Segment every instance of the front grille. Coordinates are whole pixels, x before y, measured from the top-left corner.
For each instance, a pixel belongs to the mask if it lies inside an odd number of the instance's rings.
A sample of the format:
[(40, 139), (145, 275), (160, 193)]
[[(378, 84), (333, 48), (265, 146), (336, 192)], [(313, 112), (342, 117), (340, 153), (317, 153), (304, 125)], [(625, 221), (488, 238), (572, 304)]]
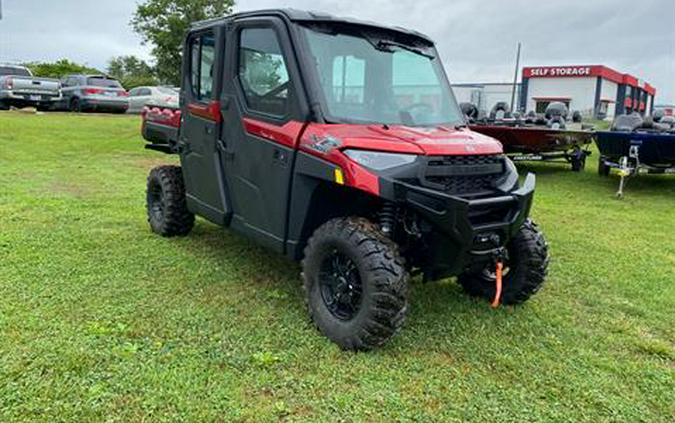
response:
[(505, 160), (503, 155), (468, 155), (466, 156), (444, 156), (431, 158), (427, 163), (422, 184), (431, 188), (438, 189), (453, 195), (460, 195), (479, 194), (493, 189), (496, 181), (502, 176), (505, 170)]
[(461, 156), (442, 156), (429, 158), (428, 166), (440, 166), (444, 165), (449, 166), (470, 166), (493, 165), (498, 165), (503, 166), (504, 160), (504, 156), (500, 155), (465, 155)]

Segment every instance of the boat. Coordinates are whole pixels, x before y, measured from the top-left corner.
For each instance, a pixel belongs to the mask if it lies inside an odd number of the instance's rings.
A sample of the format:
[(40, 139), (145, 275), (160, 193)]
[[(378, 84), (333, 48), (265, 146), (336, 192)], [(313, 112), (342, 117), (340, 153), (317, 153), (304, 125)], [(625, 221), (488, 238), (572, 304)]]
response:
[(662, 123), (650, 117), (644, 119), (636, 114), (618, 116), (612, 124), (611, 130), (596, 132), (596, 143), (600, 154), (598, 168), (598, 173), (602, 176), (609, 176), (611, 169), (618, 169), (621, 179), (617, 196), (622, 198), (625, 185), (627, 179), (641, 174), (675, 174), (675, 126), (670, 123)]
[(464, 103), (463, 109), (469, 121), (469, 126), (472, 130), (497, 139), (503, 144), (505, 153), (515, 161), (563, 161), (571, 164), (573, 171), (582, 171), (585, 167), (586, 157), (591, 154), (589, 147), (593, 142), (594, 133), (579, 124), (579, 129), (572, 130), (567, 128), (567, 110), (565, 105), (561, 103), (552, 103), (543, 115), (529, 114), (524, 117), (517, 114), (512, 114), (506, 111), (502, 117), (496, 119), (494, 111), (490, 113), (489, 117), (478, 117), (477, 113)]

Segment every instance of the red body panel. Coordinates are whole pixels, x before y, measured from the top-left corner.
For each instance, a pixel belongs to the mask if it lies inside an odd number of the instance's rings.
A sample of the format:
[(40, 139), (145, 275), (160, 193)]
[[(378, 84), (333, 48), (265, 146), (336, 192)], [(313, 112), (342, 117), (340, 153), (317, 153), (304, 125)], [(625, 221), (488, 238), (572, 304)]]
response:
[(245, 131), (249, 134), (283, 145), (293, 148), (296, 148), (301, 134), (306, 124), (298, 121), (290, 121), (281, 126), (268, 123), (248, 118), (243, 118), (243, 124)]
[(145, 106), (141, 113), (143, 121), (149, 121), (165, 125), (176, 128), (179, 128), (180, 125), (181, 111), (178, 109), (167, 108), (151, 106)]
[(387, 129), (379, 125), (310, 124), (307, 129), (300, 143), (300, 148), (311, 153), (317, 153), (312, 145), (315, 141), (312, 136), (320, 138), (332, 137), (340, 142), (340, 149), (360, 149), (387, 152), (426, 155), (480, 155), (501, 154), (503, 150), (502, 145), (494, 139), (466, 129), (450, 129), (441, 127), (429, 128), (416, 128), (400, 126), (392, 126)]
[(471, 129), (497, 139), (503, 144), (506, 153), (542, 153), (568, 150), (575, 145), (582, 146), (591, 143), (593, 137), (593, 133), (588, 131), (577, 131), (559, 130), (544, 128), (514, 127), (491, 125), (472, 125)]
[(502, 146), (498, 141), (467, 129), (451, 129), (443, 127), (429, 128), (413, 128), (401, 126), (392, 126), (388, 128), (376, 125), (319, 124), (290, 121), (282, 126), (247, 118), (243, 118), (243, 125), (247, 133), (292, 148), (298, 148), (307, 153), (318, 157), (340, 167), (343, 173), (345, 185), (353, 187), (375, 195), (379, 195), (379, 179), (376, 174), (348, 158), (342, 151), (346, 149), (357, 149), (419, 155), (476, 155), (499, 154), (503, 152)]
[(218, 123), (222, 122), (222, 115), (220, 111), (220, 103), (217, 101), (213, 101), (207, 104), (192, 103), (188, 105), (188, 109), (189, 113), (195, 116)]

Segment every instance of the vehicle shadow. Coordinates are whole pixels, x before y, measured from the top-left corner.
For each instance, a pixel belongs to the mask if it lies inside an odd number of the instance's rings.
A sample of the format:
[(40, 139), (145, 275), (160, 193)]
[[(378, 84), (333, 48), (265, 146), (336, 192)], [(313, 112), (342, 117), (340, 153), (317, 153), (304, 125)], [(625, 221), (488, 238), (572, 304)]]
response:
[[(235, 279), (234, 283), (246, 284), (241, 288), (252, 289), (257, 292), (273, 292), (274, 295), (262, 295), (253, 300), (261, 307), (271, 309), (271, 313), (278, 316), (292, 314), (298, 326), (315, 332), (306, 312), (300, 275), (301, 269), (299, 264), (266, 249), (241, 236), (201, 221), (189, 236), (190, 241), (179, 245), (197, 257), (202, 257), (206, 250), (217, 262), (236, 263), (236, 271), (226, 276)], [(488, 302), (472, 298), (464, 294), (460, 287), (451, 279), (424, 284), (419, 276), (410, 279), (410, 308), (404, 330), (389, 344), (398, 351), (408, 351), (417, 350), (422, 346), (427, 349), (435, 349), (440, 338), (449, 342), (458, 335), (464, 337), (480, 336), (476, 329), (501, 322), (512, 314), (496, 312), (490, 308)], [(204, 290), (200, 295), (214, 295), (214, 290)], [(385, 346), (383, 351), (391, 351)], [(322, 336), (317, 332), (316, 337)]]

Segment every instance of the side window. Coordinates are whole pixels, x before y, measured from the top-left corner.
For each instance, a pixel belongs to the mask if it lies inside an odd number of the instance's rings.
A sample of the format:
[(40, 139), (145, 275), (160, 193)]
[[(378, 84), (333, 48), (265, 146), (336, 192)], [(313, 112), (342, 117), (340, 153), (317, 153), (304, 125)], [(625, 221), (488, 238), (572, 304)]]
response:
[(151, 94), (151, 90), (147, 88), (140, 89), (138, 95), (141, 96), (150, 96)]
[(192, 39), (190, 43), (190, 52), (191, 58), (190, 73), (191, 89), (193, 97), (200, 101), (206, 101), (212, 98), (215, 67), (215, 40), (213, 34), (205, 34)]
[(138, 96), (139, 94), (140, 89), (138, 88), (134, 88), (129, 91), (129, 96), (132, 97)]
[(242, 30), (240, 36), (238, 73), (240, 82), (248, 108), (255, 111), (280, 117), (286, 115), (289, 109), (289, 75), (276, 32), (270, 28), (247, 28)]

